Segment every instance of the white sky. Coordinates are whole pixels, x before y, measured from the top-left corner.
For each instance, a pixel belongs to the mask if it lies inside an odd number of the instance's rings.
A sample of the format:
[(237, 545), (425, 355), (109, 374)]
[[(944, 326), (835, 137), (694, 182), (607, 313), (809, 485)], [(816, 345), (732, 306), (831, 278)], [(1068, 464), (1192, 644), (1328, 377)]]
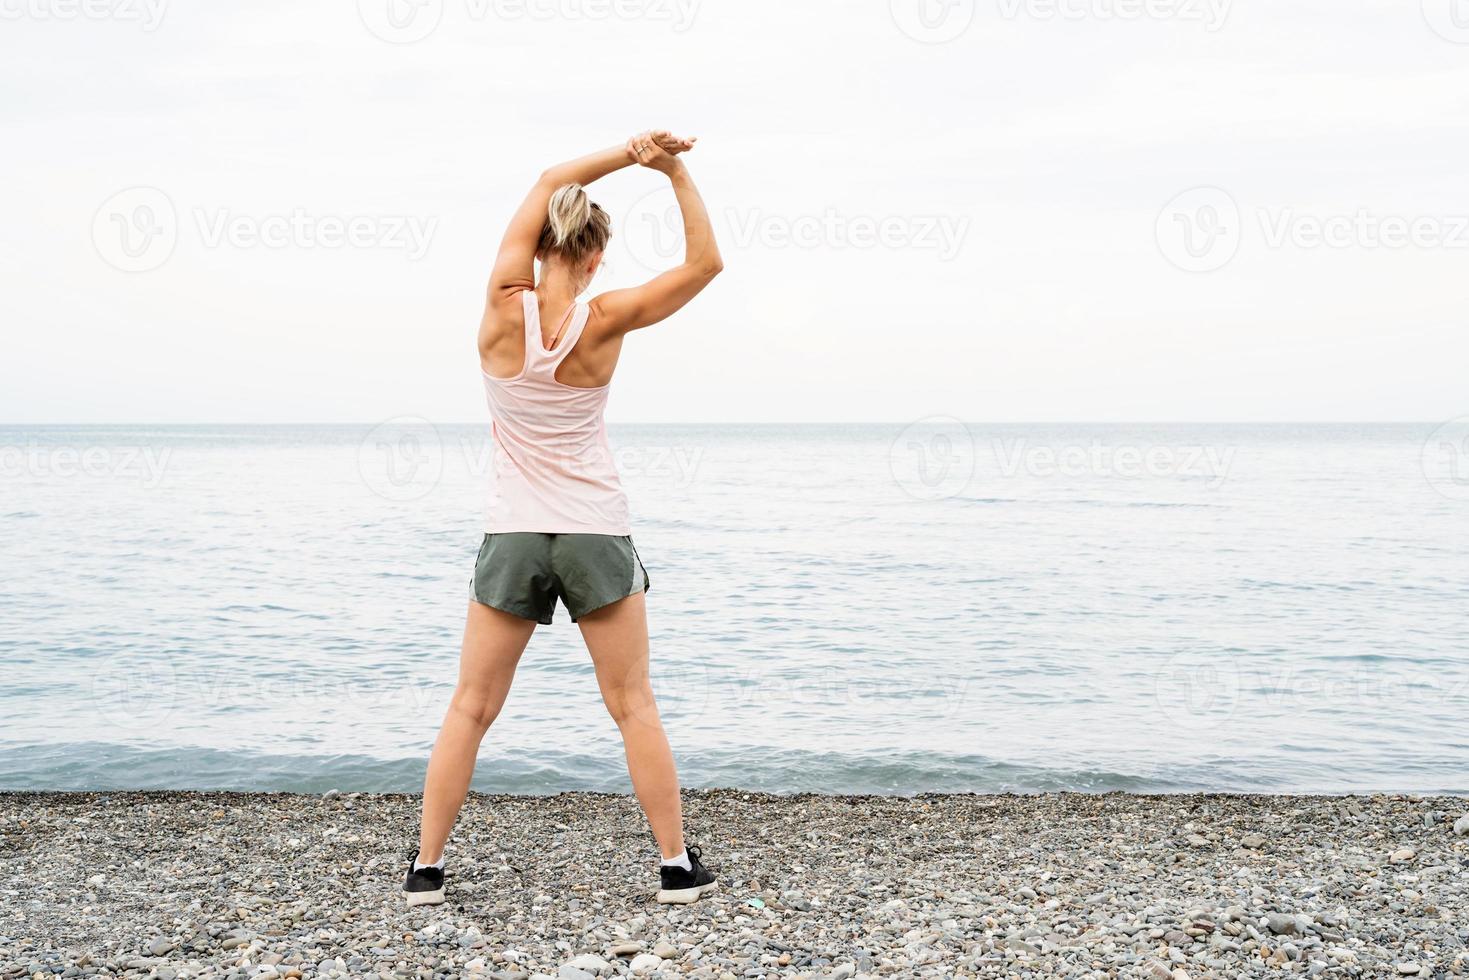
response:
[[(689, 161), (723, 240), (727, 272), (683, 313), (628, 343), (608, 414), (615, 421), (906, 421), (937, 413), (976, 421), (1438, 420), (1469, 413), (1469, 182), (1469, 10), (1455, 0), (1144, 0), (878, 0), (808, 4), (759, 0), (428, 0), (407, 31), (440, 21), (421, 41), (393, 44), (374, 36), (390, 1), (412, 15), (413, 1), (0, 0), (0, 261), (0, 422), (376, 421), (405, 414), (447, 423), (484, 417), (473, 339), (492, 251), (508, 215), (542, 167), (660, 125), (702, 137)], [(594, 197), (622, 219), (598, 290), (644, 278), (661, 177), (635, 168), (596, 185)], [(173, 252), (142, 251), (146, 271), (126, 272), (119, 225), (142, 198), (112, 196), (136, 185), (160, 189), (176, 216)], [(331, 249), (293, 235), (278, 247), (214, 238), (221, 219), (251, 229), (299, 212), (308, 225), (364, 216), (368, 244)], [(430, 230), (421, 257), (400, 246), (398, 218)], [(1350, 218), (1336, 247), (1310, 242), (1314, 222)], [(1417, 220), (1417, 244), (1372, 247), (1406, 220)], [(948, 41), (920, 43), (919, 2)], [(1182, 198), (1182, 218), (1164, 205), (1201, 185), (1225, 191)], [(884, 221), (886, 241), (863, 242), (860, 225)]]

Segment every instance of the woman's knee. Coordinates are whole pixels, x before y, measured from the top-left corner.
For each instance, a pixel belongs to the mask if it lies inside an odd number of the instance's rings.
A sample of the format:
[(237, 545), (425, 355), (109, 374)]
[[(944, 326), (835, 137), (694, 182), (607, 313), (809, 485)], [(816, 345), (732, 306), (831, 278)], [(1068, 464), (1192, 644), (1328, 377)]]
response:
[(630, 723), (655, 724), (660, 722), (655, 698), (650, 683), (644, 682), (603, 689), (603, 701), (614, 722), (620, 727)]
[(461, 687), (457, 688), (451, 700), (450, 710), (471, 723), (485, 730), (494, 722), (502, 705), (502, 699), (495, 697), (492, 692), (471, 688)]

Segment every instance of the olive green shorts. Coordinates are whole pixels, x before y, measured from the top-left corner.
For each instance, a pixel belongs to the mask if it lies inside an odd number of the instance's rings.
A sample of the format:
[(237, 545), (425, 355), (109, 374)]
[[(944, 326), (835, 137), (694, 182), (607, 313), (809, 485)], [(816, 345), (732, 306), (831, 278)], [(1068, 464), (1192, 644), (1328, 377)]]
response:
[(592, 611), (648, 589), (651, 583), (629, 536), (514, 532), (486, 534), (478, 554), (470, 592), (471, 600), (541, 624), (550, 624), (558, 597), (574, 622)]

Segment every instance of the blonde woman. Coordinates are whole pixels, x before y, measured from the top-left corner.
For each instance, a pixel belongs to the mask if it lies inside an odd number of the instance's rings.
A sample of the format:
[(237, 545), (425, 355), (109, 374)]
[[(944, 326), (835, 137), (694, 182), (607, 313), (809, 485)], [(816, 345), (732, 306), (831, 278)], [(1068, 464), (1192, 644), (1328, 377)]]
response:
[[(510, 221), (491, 274), (477, 346), (493, 425), (495, 475), (473, 578), (457, 685), (427, 768), (419, 843), (403, 888), (410, 906), (444, 902), (443, 849), (469, 788), (480, 742), (505, 701), (518, 662), (537, 624), (549, 624), (558, 598), (583, 635), (605, 705), (620, 730), (633, 787), (661, 851), (659, 903), (688, 904), (714, 887), (714, 877), (700, 862), (698, 848), (685, 847), (677, 772), (648, 678), (649, 644), (643, 596), (650, 583), (631, 540), (628, 507), (607, 442), (603, 412), (625, 335), (671, 316), (701, 292), (723, 268), (708, 215), (681, 156), (695, 141), (652, 130), (619, 145), (545, 170)], [(611, 233), (611, 216), (588, 198), (584, 185), (632, 164), (652, 169), (669, 179), (681, 210), (686, 241), (684, 261), (640, 286), (606, 292), (585, 303), (579, 301), (597, 271)]]

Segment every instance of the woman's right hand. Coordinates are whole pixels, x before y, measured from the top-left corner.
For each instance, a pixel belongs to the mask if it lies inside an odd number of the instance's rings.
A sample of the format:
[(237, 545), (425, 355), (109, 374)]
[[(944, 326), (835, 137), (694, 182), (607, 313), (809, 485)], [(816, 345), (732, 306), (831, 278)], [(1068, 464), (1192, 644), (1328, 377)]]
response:
[(677, 155), (692, 148), (697, 138), (682, 138), (673, 136), (669, 131), (644, 131), (628, 141), (627, 146), (630, 158), (640, 165), (665, 173), (670, 173), (678, 166)]
[(673, 155), (688, 151), (694, 147), (697, 137), (685, 138), (675, 136), (668, 130), (653, 130), (650, 134), (654, 142)]

